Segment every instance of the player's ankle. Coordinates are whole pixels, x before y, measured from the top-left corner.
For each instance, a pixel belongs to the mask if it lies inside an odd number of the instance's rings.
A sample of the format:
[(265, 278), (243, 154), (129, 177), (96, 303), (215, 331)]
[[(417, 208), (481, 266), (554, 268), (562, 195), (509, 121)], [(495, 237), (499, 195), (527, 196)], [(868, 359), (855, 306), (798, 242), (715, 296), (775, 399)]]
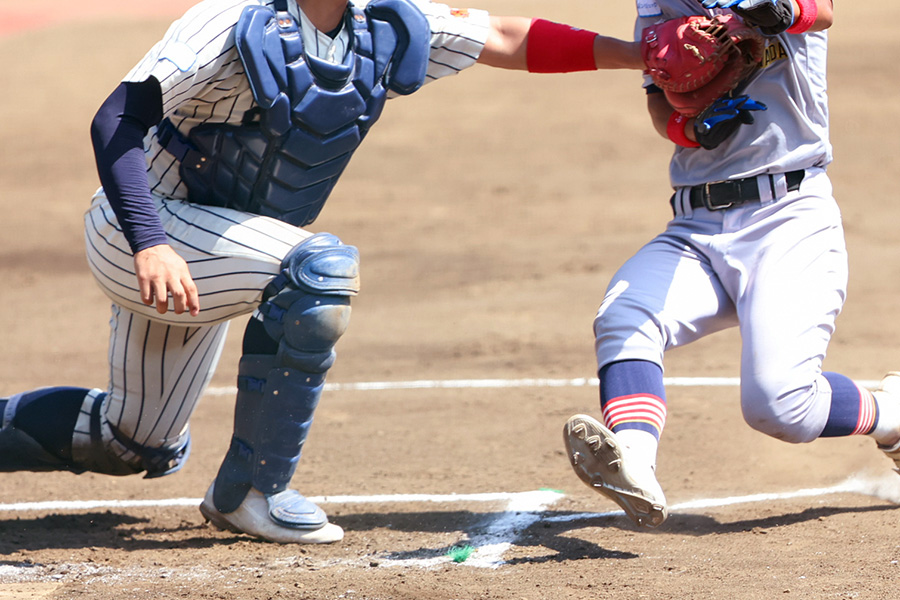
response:
[(877, 390), (872, 393), (876, 400), (878, 411), (878, 420), (875, 427), (869, 434), (880, 446), (889, 448), (900, 444), (900, 399), (893, 391)]

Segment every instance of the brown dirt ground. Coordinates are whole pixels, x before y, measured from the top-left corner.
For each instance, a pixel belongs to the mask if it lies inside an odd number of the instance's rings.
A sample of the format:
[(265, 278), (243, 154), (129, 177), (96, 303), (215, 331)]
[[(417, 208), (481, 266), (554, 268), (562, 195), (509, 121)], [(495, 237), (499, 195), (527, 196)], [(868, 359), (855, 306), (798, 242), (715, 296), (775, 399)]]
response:
[[(209, 529), (194, 507), (10, 511), (0, 513), (0, 598), (267, 598), (364, 599), (713, 598), (894, 599), (900, 577), (900, 529), (895, 505), (870, 495), (844, 493), (679, 510), (656, 532), (640, 532), (574, 477), (562, 451), (560, 428), (571, 413), (598, 410), (592, 387), (530, 388), (337, 391), (325, 398), (295, 482), (308, 496), (521, 492), (551, 487), (566, 494), (506, 540), (512, 542), (493, 569), (445, 561), (426, 568), (412, 561), (389, 567), (389, 559), (438, 557), (453, 546), (482, 539), (508, 506), (499, 503), (331, 503), (325, 509), (347, 532), (344, 542), (324, 547), (280, 546)], [(315, 230), (328, 230), (362, 249), (365, 282), (331, 382), (592, 377), (591, 319), (610, 274), (644, 241), (663, 227), (668, 216), (666, 167), (670, 146), (650, 130), (636, 73), (535, 76), (477, 68), (393, 103), (345, 176)], [(90, 278), (83, 256), (80, 218), (97, 183), (89, 147), (88, 122), (102, 99), (166, 28), (171, 18), (105, 17), (19, 32), (0, 38), (0, 115), (0, 195), (5, 233), (0, 244), (0, 328), (0, 395), (53, 384), (104, 386), (108, 303)], [(900, 20), (900, 4), (894, 0), (838, 3), (829, 65), (835, 163), (830, 170), (845, 217), (852, 269), (849, 298), (825, 366), (868, 381), (899, 367), (896, 299), (900, 291), (897, 184), (900, 170), (894, 24)], [(674, 387), (669, 390), (670, 418), (661, 451), (660, 478), (671, 502), (833, 487), (857, 472), (882, 477), (896, 498), (896, 480), (869, 439), (842, 439), (792, 447), (757, 434), (741, 423), (735, 387)], [(212, 478), (229, 439), (232, 399), (213, 395), (203, 400), (193, 421), (194, 453), (183, 471), (161, 480), (61, 474), (4, 474), (0, 503), (63, 500), (198, 498)], [(487, 0), (479, 4), (497, 14), (541, 15), (627, 38), (631, 34), (632, 2)], [(737, 376), (738, 339), (729, 331), (670, 355), (667, 376)], [(238, 345), (236, 326), (213, 386), (233, 385)], [(64, 3), (40, 2), (46, 11)]]

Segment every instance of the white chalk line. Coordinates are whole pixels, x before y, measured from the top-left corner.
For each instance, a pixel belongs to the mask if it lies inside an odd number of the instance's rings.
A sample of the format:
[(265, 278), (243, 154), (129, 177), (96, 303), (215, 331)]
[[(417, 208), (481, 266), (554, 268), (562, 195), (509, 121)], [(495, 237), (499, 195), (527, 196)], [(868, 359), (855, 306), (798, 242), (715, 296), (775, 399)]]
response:
[[(537, 522), (554, 523), (568, 523), (624, 515), (624, 511), (588, 512), (559, 515), (548, 513), (548, 508), (566, 495), (552, 489), (535, 491), (459, 494), (408, 494), (357, 496), (348, 495), (309, 497), (316, 504), (459, 503), (506, 502), (505, 510), (492, 517), (488, 523), (479, 526), (479, 533), (461, 541), (457, 546), (469, 546), (473, 553), (460, 564), (478, 568), (497, 568), (505, 563), (503, 556), (523, 532)], [(670, 513), (764, 502), (773, 502), (846, 493), (858, 493), (898, 502), (897, 485), (891, 480), (891, 489), (885, 490), (884, 481), (854, 477), (835, 486), (803, 489), (785, 492), (698, 499), (670, 505)], [(57, 511), (161, 507), (197, 507), (201, 498), (175, 498), (174, 499), (140, 500), (54, 501), (0, 504), (0, 512)], [(454, 558), (444, 549), (420, 550), (408, 557), (398, 558), (399, 554), (389, 555), (379, 562), (380, 566), (432, 568), (452, 562)]]
[[(623, 511), (550, 515), (545, 510), (565, 495), (548, 489), (531, 492), (433, 495), (419, 494), (309, 497), (316, 504), (355, 504), (486, 502), (507, 502), (506, 510), (490, 521), (483, 531), (460, 544), (473, 548), (473, 553), (462, 563), (471, 567), (496, 568), (504, 564), (503, 555), (515, 542), (521, 533), (537, 522), (569, 522), (624, 515)], [(399, 382), (369, 382), (338, 384), (326, 384), (326, 388), (335, 391), (364, 391), (373, 390), (550, 387), (581, 387), (598, 385), (598, 379), (577, 378), (573, 379), (528, 379), (426, 380)], [(852, 479), (836, 486), (796, 490), (791, 492), (758, 494), (694, 500), (670, 506), (670, 512), (729, 506), (747, 503), (769, 502), (842, 493), (858, 493), (886, 497), (877, 491), (878, 484)], [(175, 498), (171, 499), (143, 500), (49, 501), (0, 504), (0, 512), (92, 510), (155, 507), (196, 507), (201, 502), (201, 498)], [(387, 558), (379, 564), (386, 567), (399, 566), (433, 567), (454, 561), (451, 556), (438, 550), (418, 552), (432, 556), (401, 558)], [(738, 386), (740, 378), (665, 378), (664, 383), (668, 386), (699, 387), (710, 386)], [(208, 395), (233, 394), (237, 390), (225, 387), (208, 389)], [(862, 386), (873, 387), (879, 382), (860, 381)], [(896, 489), (888, 499), (897, 502)]]
[[(498, 493), (450, 494), (416, 494), (370, 495), (365, 496), (343, 495), (306, 497), (315, 504), (378, 504), (401, 503), (443, 503), (466, 502), (501, 502), (514, 500), (520, 494), (546, 493), (542, 492)], [(91, 510), (114, 508), (145, 508), (199, 506), (203, 498), (175, 498), (171, 499), (139, 500), (52, 501), (28, 502), (0, 504), (0, 512), (49, 511), (47, 510), (64, 511)], [(557, 491), (552, 493), (560, 495)]]
[[(325, 391), (369, 391), (427, 389), (482, 389), (527, 388), (595, 387), (599, 384), (599, 379), (593, 378), (549, 379), (539, 378), (524, 378), (520, 379), (475, 379), (441, 380), (385, 381), (338, 383), (325, 383)], [(735, 387), (740, 385), (740, 377), (671, 377), (664, 379), (663, 384), (668, 387)], [(211, 396), (225, 396), (235, 394), (237, 390), (234, 386), (209, 387), (205, 394)], [(857, 383), (867, 388), (876, 388), (880, 382), (876, 380), (858, 380)]]
[[(717, 498), (697, 499), (669, 505), (669, 514), (693, 510), (721, 508), (729, 506), (766, 502), (772, 502), (849, 493), (873, 496), (896, 503), (900, 500), (896, 478), (892, 474), (885, 478), (867, 478), (854, 476), (835, 486), (816, 488), (809, 488), (777, 493), (765, 493)], [(623, 515), (625, 511), (618, 510), (598, 513), (576, 513), (564, 515), (549, 515), (543, 518), (544, 522), (552, 523), (571, 522)]]

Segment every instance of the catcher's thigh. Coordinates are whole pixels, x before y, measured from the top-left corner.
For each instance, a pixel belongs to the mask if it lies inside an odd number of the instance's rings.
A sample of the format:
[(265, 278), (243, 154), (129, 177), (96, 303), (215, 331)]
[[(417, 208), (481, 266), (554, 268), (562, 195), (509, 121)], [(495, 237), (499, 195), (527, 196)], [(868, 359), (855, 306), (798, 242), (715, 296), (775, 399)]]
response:
[(115, 216), (105, 197), (100, 193), (95, 197), (92, 205), (85, 215), (86, 252), (89, 265), (100, 287), (114, 303), (132, 312), (154, 320), (189, 327), (220, 323), (251, 312), (262, 300), (262, 292), (271, 280), (280, 273), (282, 260), (291, 249), (310, 236), (308, 232), (277, 220), (224, 208), (201, 206), (182, 201), (156, 199), (156, 205), (171, 246), (186, 261), (199, 292), (201, 311), (195, 318), (187, 314), (176, 315), (171, 309), (164, 315), (157, 314), (155, 306), (147, 306), (141, 300), (136, 278), (131, 250), (116, 221)]

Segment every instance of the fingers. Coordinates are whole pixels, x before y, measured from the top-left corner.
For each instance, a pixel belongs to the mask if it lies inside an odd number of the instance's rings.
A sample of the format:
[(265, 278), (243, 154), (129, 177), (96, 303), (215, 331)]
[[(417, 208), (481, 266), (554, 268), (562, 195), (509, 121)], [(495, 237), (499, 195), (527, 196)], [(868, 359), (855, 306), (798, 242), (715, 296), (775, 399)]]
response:
[(172, 297), (172, 309), (175, 314), (181, 314), (187, 311), (192, 316), (196, 316), (200, 313), (199, 293), (192, 280), (186, 282), (179, 282), (168, 285), (163, 282), (157, 281), (147, 286), (147, 292), (141, 291), (141, 300), (148, 306), (156, 304), (156, 311), (161, 314), (165, 314), (168, 310), (168, 298)]
[(148, 306), (154, 306), (159, 314), (165, 314), (169, 309), (169, 297), (172, 298), (172, 311), (176, 314), (181, 314), (187, 311), (191, 316), (197, 316), (200, 311), (199, 292), (191, 276), (187, 264), (167, 243), (138, 251), (134, 256), (135, 272), (139, 285), (141, 301)]
[(767, 105), (761, 102), (749, 99), (743, 107), (746, 110), (759, 110), (763, 111), (767, 110)]
[(200, 306), (198, 289), (191, 279), (186, 286), (185, 284), (186, 298), (186, 307), (191, 316), (197, 316), (200, 311)]
[[(199, 296), (197, 288), (192, 279), (183, 279), (170, 287), (170, 291), (173, 302), (173, 312), (180, 315), (186, 311), (192, 316), (198, 316), (200, 309)], [(164, 310), (159, 312), (165, 312)]]
[(154, 301), (154, 294), (149, 280), (139, 277), (138, 276), (138, 281), (140, 293), (141, 301), (146, 305), (152, 305)]
[(152, 285), (154, 295), (156, 302), (156, 311), (160, 314), (165, 314), (168, 309), (168, 296), (166, 283), (162, 281), (155, 280)]
[(156, 305), (156, 311), (161, 314), (167, 313), (168, 296), (166, 283), (156, 279), (138, 277), (140, 291), (141, 301), (148, 306)]
[(145, 305), (149, 306), (156, 305), (156, 311), (161, 314), (167, 313), (168, 296), (165, 284), (155, 280), (139, 279), (139, 283), (141, 300)]
[(186, 294), (182, 286), (180, 284), (177, 286), (173, 286), (171, 294), (173, 302), (173, 311), (177, 314), (181, 314), (185, 311), (186, 303)]

